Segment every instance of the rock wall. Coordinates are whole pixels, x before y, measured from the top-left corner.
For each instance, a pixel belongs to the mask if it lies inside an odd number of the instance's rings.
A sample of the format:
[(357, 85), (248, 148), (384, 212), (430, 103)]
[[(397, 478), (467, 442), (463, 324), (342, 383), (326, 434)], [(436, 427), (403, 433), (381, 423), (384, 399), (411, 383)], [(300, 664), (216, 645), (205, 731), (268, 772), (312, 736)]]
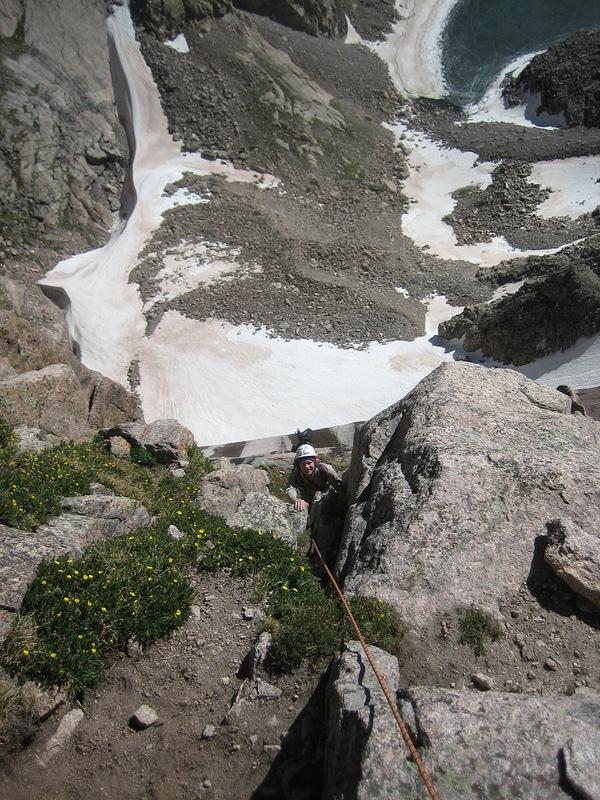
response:
[(500, 605), (517, 592), (535, 570), (546, 535), (546, 522), (557, 517), (569, 520), (598, 541), (600, 526), (600, 442), (595, 421), (570, 414), (570, 399), (508, 370), (491, 370), (465, 363), (439, 366), (408, 396), (367, 423), (357, 438), (350, 470), (349, 491), (351, 504), (336, 567), (348, 592), (378, 597), (394, 605), (408, 630), (438, 635), (442, 615), (473, 606), (498, 615)]
[(580, 125), (600, 127), (600, 30), (580, 31), (553, 46), (533, 59), (517, 77), (508, 81), (504, 89), (504, 95), (510, 105), (518, 105), (522, 100), (523, 94), (539, 94), (540, 98), (538, 112), (544, 112), (554, 115), (564, 115), (566, 125), (570, 127)]
[[(399, 710), (439, 795), (446, 800), (472, 800), (476, 798), (535, 798), (539, 800), (562, 800), (567, 797), (599, 798), (600, 787), (597, 765), (600, 754), (600, 738), (597, 721), (600, 710), (600, 693), (582, 688), (573, 696), (553, 695), (542, 697), (495, 692), (482, 693), (438, 688), (414, 687), (398, 692)], [(387, 798), (424, 798), (428, 795), (405, 746), (378, 683), (357, 642), (351, 642), (332, 664), (327, 690), (328, 722), (324, 770), (326, 778), (323, 800)], [(372, 649), (391, 691), (396, 695), (399, 665), (386, 652)]]
[(106, 11), (103, 0), (11, 0), (4, 19), (0, 49), (0, 94), (3, 110), (0, 126), (0, 236), (11, 242), (19, 239), (31, 241), (44, 230), (64, 224), (86, 227), (92, 225), (108, 228), (112, 221), (111, 213), (119, 208), (121, 177), (127, 151), (114, 110), (105, 21)]
[(346, 33), (346, 22), (341, 0), (132, 0), (132, 11), (135, 18), (149, 30), (161, 36), (178, 33), (183, 25), (193, 23), (206, 18), (220, 17), (233, 10), (234, 6), (247, 11), (270, 17), (284, 25), (313, 35), (342, 36)]

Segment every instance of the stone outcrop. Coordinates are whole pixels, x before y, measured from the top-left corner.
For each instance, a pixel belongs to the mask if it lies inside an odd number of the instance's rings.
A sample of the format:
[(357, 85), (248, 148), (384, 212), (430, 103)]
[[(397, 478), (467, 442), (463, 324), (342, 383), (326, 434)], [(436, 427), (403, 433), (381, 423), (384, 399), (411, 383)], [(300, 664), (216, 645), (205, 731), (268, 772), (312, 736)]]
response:
[[(573, 695), (528, 696), (490, 691), (484, 694), (471, 691), (420, 687), (396, 690), (398, 686), (397, 660), (373, 647), (373, 653), (393, 694), (399, 698), (399, 710), (438, 793), (446, 800), (529, 797), (544, 800), (564, 800), (565, 788), (587, 798), (600, 798), (597, 764), (600, 754), (597, 719), (600, 712), (600, 693), (583, 687)], [(415, 767), (410, 759), (383, 694), (357, 642), (352, 642), (332, 665), (328, 686), (327, 741), (325, 751), (325, 789), (322, 796), (328, 800), (410, 797), (426, 797), (426, 792)]]
[[(397, 766), (403, 759), (398, 756), (402, 745), (396, 723), (388, 706), (383, 692), (358, 642), (349, 642), (339, 657), (333, 662), (328, 681), (326, 704), (326, 741), (325, 746), (323, 800), (339, 800), (352, 796), (360, 800), (375, 797), (383, 798), (401, 796), (394, 791), (398, 781)], [(373, 646), (371, 651), (393, 697), (398, 689), (398, 659)]]
[[(69, 431), (88, 426), (94, 429), (140, 419), (142, 415), (137, 398), (122, 386), (81, 364), (68, 346), (68, 338), (61, 312), (40, 294), (32, 294), (25, 298), (26, 290), (5, 278), (4, 285), (8, 287), (14, 310), (0, 310), (0, 382), (17, 378), (18, 392), (28, 409), (24, 409), (24, 416), (19, 416), (18, 405), (12, 418), (15, 425), (25, 424), (51, 434), (58, 428), (67, 432), (58, 436), (70, 439)], [(49, 380), (52, 374), (56, 392), (63, 392), (68, 401), (54, 407), (50, 401), (40, 406), (36, 397), (40, 383)], [(50, 367), (50, 373), (41, 371)], [(74, 378), (80, 386), (75, 386)]]
[(203, 478), (195, 503), (201, 510), (223, 517), (228, 525), (272, 532), (290, 544), (295, 544), (298, 536), (306, 527), (307, 512), (293, 512), (288, 504), (270, 495), (268, 491), (269, 478), (266, 471), (246, 465), (237, 466), (229, 464), (224, 460), (221, 469), (211, 473)]
[(39, 428), (60, 438), (79, 441), (91, 438), (92, 432), (87, 422), (87, 397), (72, 369), (65, 364), (55, 364), (39, 370), (23, 373), (15, 377), (0, 382), (0, 416), (4, 417), (12, 426), (22, 424)]
[(248, 11), (271, 17), (282, 24), (295, 29), (303, 31), (312, 35), (326, 35), (332, 37), (345, 36), (347, 29), (342, 0), (234, 0), (235, 5)]
[(564, 116), (565, 124), (570, 127), (580, 125), (600, 127), (600, 29), (579, 31), (563, 41), (553, 45), (544, 52), (534, 57), (518, 76), (507, 81), (503, 93), (509, 105), (520, 105), (525, 94), (539, 94), (538, 112)]
[(62, 556), (68, 553), (75, 557), (80, 557), (92, 542), (108, 539), (150, 524), (150, 516), (145, 508), (139, 502), (124, 497), (91, 495), (63, 499), (61, 505), (64, 511), (61, 515), (40, 526), (33, 532), (26, 532), (0, 525), (0, 607), (14, 612), (19, 609), (28, 586), (35, 574), (38, 565), (42, 560)]
[(574, 344), (580, 337), (591, 336), (600, 331), (600, 237), (595, 237), (583, 245), (550, 257), (529, 259), (519, 268), (513, 265), (511, 273), (502, 276), (503, 280), (530, 278), (518, 291), (494, 302), (470, 307), (439, 326), (439, 334), (446, 339), (464, 338), (465, 349), (472, 351), (478, 350), (502, 362), (522, 365), (555, 351), (564, 350)]
[(111, 213), (120, 207), (120, 187), (125, 149), (114, 108), (105, 20), (106, 10), (102, 0), (11, 0), (8, 17), (3, 23), (10, 38), (0, 41), (0, 92), (4, 111), (0, 128), (0, 174), (2, 219), (7, 225), (0, 224), (0, 234), (14, 241), (20, 236), (25, 241), (32, 240), (37, 226), (57, 226), (68, 223), (84, 226), (92, 224), (108, 228), (112, 221)]
[(147, 451), (158, 463), (167, 464), (186, 458), (189, 450), (195, 443), (194, 436), (190, 430), (172, 418), (164, 420), (157, 420), (147, 424), (143, 422), (135, 422), (124, 424), (118, 424), (110, 428), (103, 429), (100, 433), (103, 438), (120, 437), (128, 442), (133, 447), (140, 447)]
[(547, 519), (557, 517), (570, 520), (596, 539), (600, 530), (600, 445), (595, 422), (570, 414), (570, 399), (509, 370), (491, 370), (465, 363), (443, 364), (418, 385), (412, 393), (368, 422), (357, 438), (349, 478), (350, 507), (336, 566), (348, 592), (378, 597), (392, 604), (409, 630), (418, 631), (426, 644), (426, 631), (445, 613), (472, 606), (498, 613), (499, 604), (523, 586), (538, 558), (536, 539), (543, 540)]
[(230, 526), (273, 532), (280, 538), (292, 545), (296, 544), (298, 536), (306, 527), (307, 512), (291, 512), (289, 505), (272, 496), (259, 493), (251, 493), (244, 497), (234, 514), (227, 518), (227, 522)]
[(547, 523), (548, 541), (544, 556), (545, 560), (558, 576), (574, 591), (596, 606), (600, 609), (600, 537), (597, 532), (587, 533), (568, 518), (553, 520)]
[(235, 7), (261, 15), (270, 17), (284, 25), (313, 35), (342, 36), (346, 33), (346, 22), (341, 0), (133, 0), (132, 11), (136, 19), (150, 30), (162, 36), (179, 32), (183, 26), (204, 19), (223, 16)]

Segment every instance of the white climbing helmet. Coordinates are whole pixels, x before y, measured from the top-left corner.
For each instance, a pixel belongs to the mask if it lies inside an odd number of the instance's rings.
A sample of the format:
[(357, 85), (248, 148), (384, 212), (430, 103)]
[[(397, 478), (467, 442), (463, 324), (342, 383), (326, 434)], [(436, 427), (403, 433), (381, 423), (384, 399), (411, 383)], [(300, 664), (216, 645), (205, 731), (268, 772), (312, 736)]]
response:
[(317, 454), (313, 446), (309, 444), (301, 444), (296, 451), (295, 457), (295, 461), (306, 458), (316, 458)]

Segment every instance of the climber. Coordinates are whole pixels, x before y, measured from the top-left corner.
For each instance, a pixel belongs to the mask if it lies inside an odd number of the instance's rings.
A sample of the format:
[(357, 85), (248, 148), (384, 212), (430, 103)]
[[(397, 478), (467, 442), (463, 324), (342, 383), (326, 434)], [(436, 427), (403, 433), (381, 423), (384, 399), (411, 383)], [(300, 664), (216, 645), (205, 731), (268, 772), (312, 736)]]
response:
[(293, 505), (294, 510), (299, 512), (309, 508), (309, 527), (314, 524), (317, 509), (324, 494), (331, 489), (333, 493), (343, 496), (344, 492), (342, 480), (334, 468), (330, 465), (320, 461), (313, 446), (309, 444), (301, 444), (296, 450), (294, 466), (290, 473), (286, 490), (287, 495)]

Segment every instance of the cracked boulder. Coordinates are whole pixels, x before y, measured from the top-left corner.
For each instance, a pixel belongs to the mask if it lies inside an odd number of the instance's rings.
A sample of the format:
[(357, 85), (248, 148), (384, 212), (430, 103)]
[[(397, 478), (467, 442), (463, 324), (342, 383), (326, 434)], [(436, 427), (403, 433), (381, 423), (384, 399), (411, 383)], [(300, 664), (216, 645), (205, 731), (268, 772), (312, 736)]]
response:
[(126, 441), (133, 447), (141, 447), (153, 457), (158, 463), (167, 464), (186, 458), (189, 450), (196, 442), (191, 431), (174, 419), (165, 419), (152, 422), (147, 424), (142, 421), (116, 425), (112, 427), (101, 430), (100, 434), (103, 438), (120, 437)]
[[(539, 800), (564, 800), (574, 789), (578, 797), (600, 798), (597, 766), (600, 755), (597, 724), (600, 712), (600, 692), (581, 687), (572, 695), (527, 695), (489, 691), (484, 695), (474, 691), (418, 687), (398, 690), (398, 660), (375, 647), (371, 650), (399, 706), (400, 714), (436, 788), (444, 800), (473, 800), (477, 798), (535, 798)], [(358, 642), (351, 642), (332, 664), (327, 690), (327, 723), (324, 762), (325, 786), (323, 800), (341, 800), (350, 796), (359, 800), (427, 797), (427, 793), (380, 688)]]
[(547, 523), (548, 541), (544, 556), (545, 560), (559, 578), (565, 582), (572, 590), (600, 609), (600, 534), (595, 527), (587, 533), (571, 520), (567, 518), (552, 520)]
[(349, 510), (336, 566), (348, 593), (377, 597), (393, 605), (406, 629), (419, 637), (425, 649), (437, 634), (441, 615), (472, 606), (499, 616), (499, 608), (538, 570), (545, 569), (542, 550), (548, 518), (568, 520), (588, 532), (600, 530), (600, 442), (596, 422), (570, 414), (570, 399), (511, 370), (489, 369), (464, 362), (439, 366), (406, 397), (367, 422), (358, 436), (349, 473)]

